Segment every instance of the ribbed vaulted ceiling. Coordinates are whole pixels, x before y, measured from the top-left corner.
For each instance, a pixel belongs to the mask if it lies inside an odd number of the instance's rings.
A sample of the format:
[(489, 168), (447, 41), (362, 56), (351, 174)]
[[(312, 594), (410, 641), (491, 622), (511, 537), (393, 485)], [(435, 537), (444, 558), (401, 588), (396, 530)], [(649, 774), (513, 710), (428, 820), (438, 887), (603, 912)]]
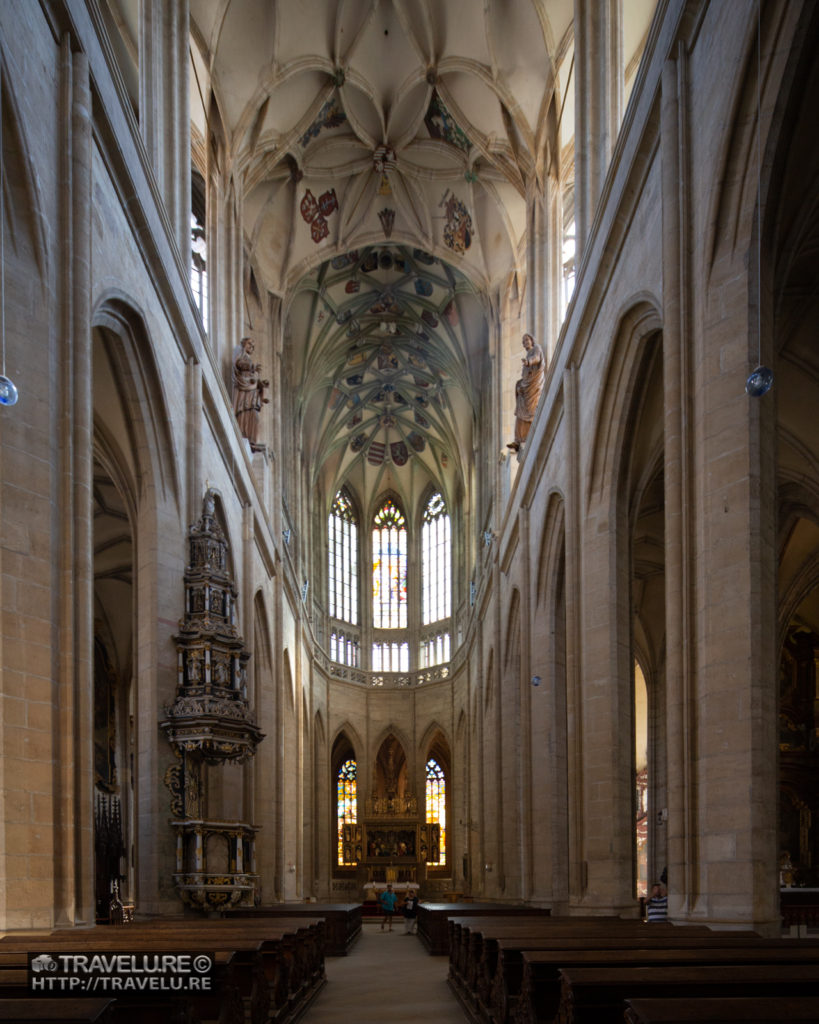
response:
[[(399, 486), (413, 492), (430, 481), (451, 490), (475, 444), (475, 400), (489, 336), (486, 316), (514, 274), (526, 266), (527, 196), (543, 188), (548, 173), (565, 180), (571, 166), (574, 128), (573, 0), (191, 0), (192, 67), (191, 104), (195, 133), (221, 142), (218, 172), (224, 190), (240, 199), (245, 250), (263, 287), (286, 298), (290, 363), (298, 367), (301, 446), (328, 488), (351, 478), (367, 500), (375, 487)], [(624, 61), (633, 73), (656, 0), (629, 0), (624, 6)]]

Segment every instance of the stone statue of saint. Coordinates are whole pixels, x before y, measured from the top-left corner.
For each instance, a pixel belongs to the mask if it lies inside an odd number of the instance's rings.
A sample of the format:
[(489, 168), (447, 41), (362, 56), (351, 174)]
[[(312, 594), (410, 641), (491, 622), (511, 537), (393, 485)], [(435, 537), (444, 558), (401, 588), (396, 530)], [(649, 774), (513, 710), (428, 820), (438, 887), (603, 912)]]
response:
[(269, 381), (261, 379), (261, 364), (253, 362), (254, 342), (250, 337), (244, 337), (235, 351), (233, 367), (233, 406), (242, 436), (248, 439), (253, 450), (259, 450), (264, 447), (258, 443), (259, 415), (262, 405), (270, 400), (263, 394), (269, 386)]
[(515, 439), (506, 446), (518, 452), (526, 439), (537, 408), (543, 385), (545, 373), (545, 360), (543, 351), (530, 334), (525, 333), (522, 340), (525, 353), (522, 363), (522, 371), (520, 379), (516, 382)]

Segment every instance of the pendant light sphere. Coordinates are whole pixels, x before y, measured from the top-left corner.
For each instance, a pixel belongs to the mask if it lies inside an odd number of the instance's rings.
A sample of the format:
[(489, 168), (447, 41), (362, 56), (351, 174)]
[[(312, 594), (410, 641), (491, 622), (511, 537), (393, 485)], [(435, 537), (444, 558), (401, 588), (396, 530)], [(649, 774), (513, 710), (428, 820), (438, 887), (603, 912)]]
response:
[(745, 389), (748, 395), (752, 397), (760, 397), (767, 393), (772, 387), (774, 380), (773, 371), (767, 367), (759, 365), (751, 374), (746, 381)]
[(12, 406), (16, 404), (18, 400), (18, 391), (12, 380), (0, 374), (0, 404), (8, 406)]

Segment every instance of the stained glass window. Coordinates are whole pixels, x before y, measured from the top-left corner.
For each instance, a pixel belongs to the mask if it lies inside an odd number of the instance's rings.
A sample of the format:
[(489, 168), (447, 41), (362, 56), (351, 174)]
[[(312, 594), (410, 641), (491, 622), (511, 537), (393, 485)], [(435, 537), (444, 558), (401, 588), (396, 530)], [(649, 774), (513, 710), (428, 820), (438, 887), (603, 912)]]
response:
[(384, 629), (407, 628), (407, 535), (404, 515), (392, 500), (388, 499), (375, 516), (373, 526), (373, 627)]
[(434, 859), (435, 849), (431, 850), (431, 859), (426, 863), (441, 865), (446, 863), (446, 784), (444, 771), (435, 759), (430, 758), (426, 765), (426, 821), (430, 824), (440, 824), (440, 843), (438, 860)]
[(357, 765), (355, 760), (348, 759), (342, 764), (337, 777), (338, 864), (343, 866), (356, 863), (354, 851), (351, 847), (351, 843), (344, 844), (344, 826), (355, 824), (357, 819), (356, 777)]
[(329, 587), (328, 608), (330, 616), (354, 624), (358, 622), (358, 603), (357, 522), (350, 496), (342, 489), (337, 493), (330, 511), (328, 526), (329, 555), (328, 576)]
[(423, 513), (422, 538), (423, 589), (422, 598), (422, 624), (427, 625), (449, 617), (451, 613), (451, 525), (445, 502), (441, 494), (436, 492), (429, 499)]

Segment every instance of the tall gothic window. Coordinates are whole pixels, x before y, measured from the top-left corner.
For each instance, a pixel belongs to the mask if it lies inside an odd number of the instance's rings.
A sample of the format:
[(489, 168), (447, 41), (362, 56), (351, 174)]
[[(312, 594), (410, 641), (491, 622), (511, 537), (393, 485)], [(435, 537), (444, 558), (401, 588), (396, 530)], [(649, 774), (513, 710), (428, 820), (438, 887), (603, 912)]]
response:
[[(331, 509), (328, 522), (329, 556), (328, 576), (329, 580), (329, 592), (328, 609), (331, 617), (353, 624), (358, 623), (358, 576), (357, 523), (355, 513), (348, 494), (343, 489), (337, 493)], [(348, 659), (342, 658), (343, 663), (352, 664)]]
[(344, 826), (355, 824), (357, 820), (357, 797), (356, 780), (357, 764), (354, 759), (348, 759), (342, 764), (337, 777), (337, 804), (338, 842), (337, 861), (339, 865), (343, 866), (356, 863), (354, 851), (349, 848), (351, 844), (346, 844), (347, 848), (345, 857)]
[(330, 635), (330, 657), (332, 661), (355, 668), (359, 667), (359, 655), (360, 645), (357, 637), (349, 635), (342, 631), (331, 630)]
[(204, 226), (195, 212), (191, 216), (191, 253), (190, 282), (195, 301), (201, 317), (203, 326), (207, 333), (208, 327), (208, 314), (207, 247)]
[(567, 225), (564, 230), (562, 246), (562, 282), (561, 305), (561, 319), (564, 318), (574, 291), (576, 276), (576, 228), (574, 218)]
[(387, 499), (374, 517), (372, 539), (373, 565), (372, 590), (373, 596), (373, 626), (377, 629), (407, 628), (407, 536), (405, 516), (391, 499)]
[(445, 663), (450, 660), (451, 653), (450, 632), (439, 632), (432, 636), (425, 637), (420, 643), (420, 668), (428, 668)]
[(423, 585), (422, 606), (422, 624), (427, 625), (449, 617), (451, 612), (451, 525), (445, 502), (441, 494), (437, 492), (429, 498), (423, 513), (422, 540)]
[(431, 859), (427, 862), (436, 864), (440, 866), (446, 864), (446, 787), (445, 774), (439, 763), (431, 757), (426, 763), (426, 820), (428, 824), (439, 824), (440, 830), (439, 859), (433, 860), (435, 850), (431, 850)]
[[(423, 510), (421, 539), (422, 557), (422, 626), (427, 626), (449, 618), (451, 614), (451, 522), (443, 496), (436, 491), (428, 500)], [(420, 646), (420, 668), (426, 668), (447, 662), (450, 657), (450, 634), (445, 628), (432, 635), (423, 637)]]
[(409, 670), (409, 644), (405, 642), (375, 642), (372, 646), (372, 671), (377, 672), (405, 672)]

